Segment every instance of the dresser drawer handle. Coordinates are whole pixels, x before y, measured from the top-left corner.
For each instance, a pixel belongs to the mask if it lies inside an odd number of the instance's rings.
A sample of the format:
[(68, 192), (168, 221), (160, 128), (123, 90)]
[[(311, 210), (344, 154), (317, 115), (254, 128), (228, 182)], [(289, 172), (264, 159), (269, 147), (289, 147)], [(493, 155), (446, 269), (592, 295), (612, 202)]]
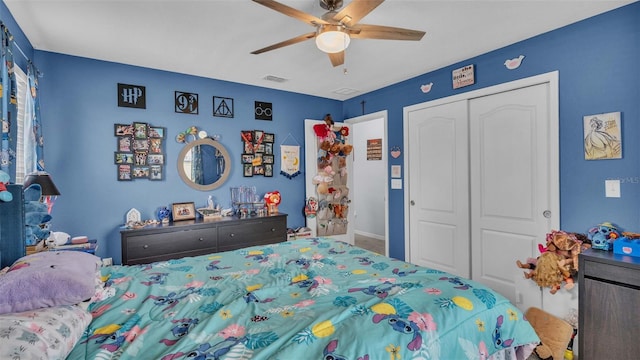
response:
[(204, 238), (200, 237), (199, 240), (200, 241), (204, 241)]
[(273, 228), (272, 227), (271, 232), (275, 232), (276, 230), (277, 229)]
[(234, 237), (236, 235), (234, 233), (230, 233), (229, 235), (230, 237)]
[(150, 245), (147, 244), (143, 245), (144, 250), (145, 249), (148, 249), (150, 247), (148, 246)]

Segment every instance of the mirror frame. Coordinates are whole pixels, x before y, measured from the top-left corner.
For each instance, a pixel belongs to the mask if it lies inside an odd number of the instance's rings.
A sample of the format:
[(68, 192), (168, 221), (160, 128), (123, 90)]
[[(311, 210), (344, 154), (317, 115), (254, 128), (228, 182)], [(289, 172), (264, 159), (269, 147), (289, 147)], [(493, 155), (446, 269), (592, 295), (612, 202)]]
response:
[[(178, 156), (177, 163), (178, 173), (185, 184), (194, 189), (204, 191), (208, 191), (213, 190), (221, 186), (228, 178), (231, 172), (231, 165), (230, 156), (225, 147), (220, 143), (210, 138), (205, 138), (189, 142), (181, 151)], [(219, 150), (223, 157), (225, 162), (225, 168), (221, 177), (213, 183), (205, 185), (196, 184), (186, 174), (183, 163), (188, 152), (194, 147), (201, 145), (208, 145), (213, 146)]]

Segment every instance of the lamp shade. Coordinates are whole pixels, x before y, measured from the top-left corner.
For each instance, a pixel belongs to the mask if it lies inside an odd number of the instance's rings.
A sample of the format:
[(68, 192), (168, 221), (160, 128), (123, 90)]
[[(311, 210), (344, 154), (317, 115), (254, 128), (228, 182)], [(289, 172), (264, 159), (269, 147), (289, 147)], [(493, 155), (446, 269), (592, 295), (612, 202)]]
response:
[(46, 172), (41, 171), (32, 173), (26, 176), (23, 185), (24, 190), (33, 184), (40, 184), (42, 191), (42, 196), (57, 196), (61, 194), (55, 185), (50, 175)]
[(345, 50), (348, 46), (350, 42), (350, 36), (339, 26), (324, 26), (320, 28), (316, 37), (316, 44), (319, 49), (324, 52), (329, 53), (337, 53)]

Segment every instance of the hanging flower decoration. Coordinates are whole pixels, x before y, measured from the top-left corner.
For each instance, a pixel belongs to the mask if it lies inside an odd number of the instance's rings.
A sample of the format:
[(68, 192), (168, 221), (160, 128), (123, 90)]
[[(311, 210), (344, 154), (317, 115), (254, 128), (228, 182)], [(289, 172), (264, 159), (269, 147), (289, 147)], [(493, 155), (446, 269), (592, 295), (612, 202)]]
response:
[(176, 141), (180, 143), (185, 143), (188, 141), (187, 138), (189, 135), (193, 135), (195, 137), (198, 133), (198, 129), (196, 126), (192, 126), (188, 128), (183, 132), (179, 133), (176, 137)]

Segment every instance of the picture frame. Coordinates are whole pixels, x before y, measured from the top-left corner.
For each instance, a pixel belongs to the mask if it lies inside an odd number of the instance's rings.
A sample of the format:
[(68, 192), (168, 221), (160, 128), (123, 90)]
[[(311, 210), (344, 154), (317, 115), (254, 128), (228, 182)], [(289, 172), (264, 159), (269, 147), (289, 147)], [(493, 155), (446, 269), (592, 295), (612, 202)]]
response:
[(117, 164), (133, 164), (134, 162), (134, 154), (129, 152), (125, 153), (126, 152), (115, 152), (114, 155), (114, 163)]
[(254, 154), (252, 153), (246, 153), (242, 154), (242, 164), (252, 164), (252, 162), (254, 158)]
[(131, 152), (132, 150), (132, 140), (130, 136), (117, 136), (117, 151), (120, 152)]
[(152, 165), (164, 165), (164, 154), (148, 154), (147, 159), (147, 164)]
[(195, 219), (196, 213), (194, 202), (184, 202), (180, 203), (172, 203), (172, 211), (173, 221), (191, 220)]
[(133, 128), (132, 124), (114, 124), (114, 135), (117, 136), (133, 136)]
[(146, 123), (138, 122), (134, 122), (133, 125), (133, 135), (135, 139), (147, 139), (148, 137), (148, 124)]
[(274, 164), (274, 155), (270, 154), (263, 154), (262, 156), (263, 164)]
[(584, 154), (585, 160), (596, 160), (621, 159), (623, 146), (622, 141), (621, 112), (612, 112), (610, 113), (596, 114), (584, 116), (583, 119)]
[(273, 154), (273, 143), (265, 143), (264, 146), (264, 153), (267, 154)]
[(140, 166), (149, 164), (148, 163), (148, 153), (144, 151), (136, 151), (135, 153), (134, 160), (134, 164)]
[(255, 144), (259, 144), (263, 142), (264, 140), (264, 131), (260, 130), (254, 130), (253, 133), (253, 141)]
[(253, 142), (253, 130), (245, 130), (241, 131), (241, 138), (243, 142)]
[(137, 139), (133, 140), (133, 150), (135, 151), (139, 151), (143, 150), (145, 151), (149, 149), (149, 143), (148, 139), (144, 138), (146, 139)]
[(253, 166), (253, 175), (264, 175), (265, 172), (264, 167), (263, 165), (259, 165), (257, 166)]
[(165, 138), (165, 134), (166, 132), (164, 127), (150, 126), (149, 125), (148, 132), (148, 137), (150, 138), (159, 139), (163, 139)]
[(243, 164), (243, 176), (246, 177), (252, 177), (254, 172), (252, 164)]
[(150, 165), (149, 180), (157, 181), (162, 180), (163, 180), (163, 166), (161, 165)]
[(263, 165), (264, 169), (264, 176), (267, 177), (273, 177), (273, 164), (268, 164), (266, 163)]
[(263, 142), (266, 143), (274, 143), (275, 135), (274, 133), (266, 133), (265, 131)]
[(119, 164), (118, 167), (118, 176), (117, 180), (120, 181), (132, 181), (132, 172), (131, 165), (125, 164)]
[(234, 99), (232, 98), (213, 96), (213, 116), (218, 117), (234, 118)]
[(137, 165), (132, 167), (132, 178), (136, 179), (145, 178), (149, 178), (149, 166), (139, 166)]
[(149, 152), (152, 153), (161, 154), (162, 152), (162, 145), (163, 139), (159, 138), (149, 138)]

